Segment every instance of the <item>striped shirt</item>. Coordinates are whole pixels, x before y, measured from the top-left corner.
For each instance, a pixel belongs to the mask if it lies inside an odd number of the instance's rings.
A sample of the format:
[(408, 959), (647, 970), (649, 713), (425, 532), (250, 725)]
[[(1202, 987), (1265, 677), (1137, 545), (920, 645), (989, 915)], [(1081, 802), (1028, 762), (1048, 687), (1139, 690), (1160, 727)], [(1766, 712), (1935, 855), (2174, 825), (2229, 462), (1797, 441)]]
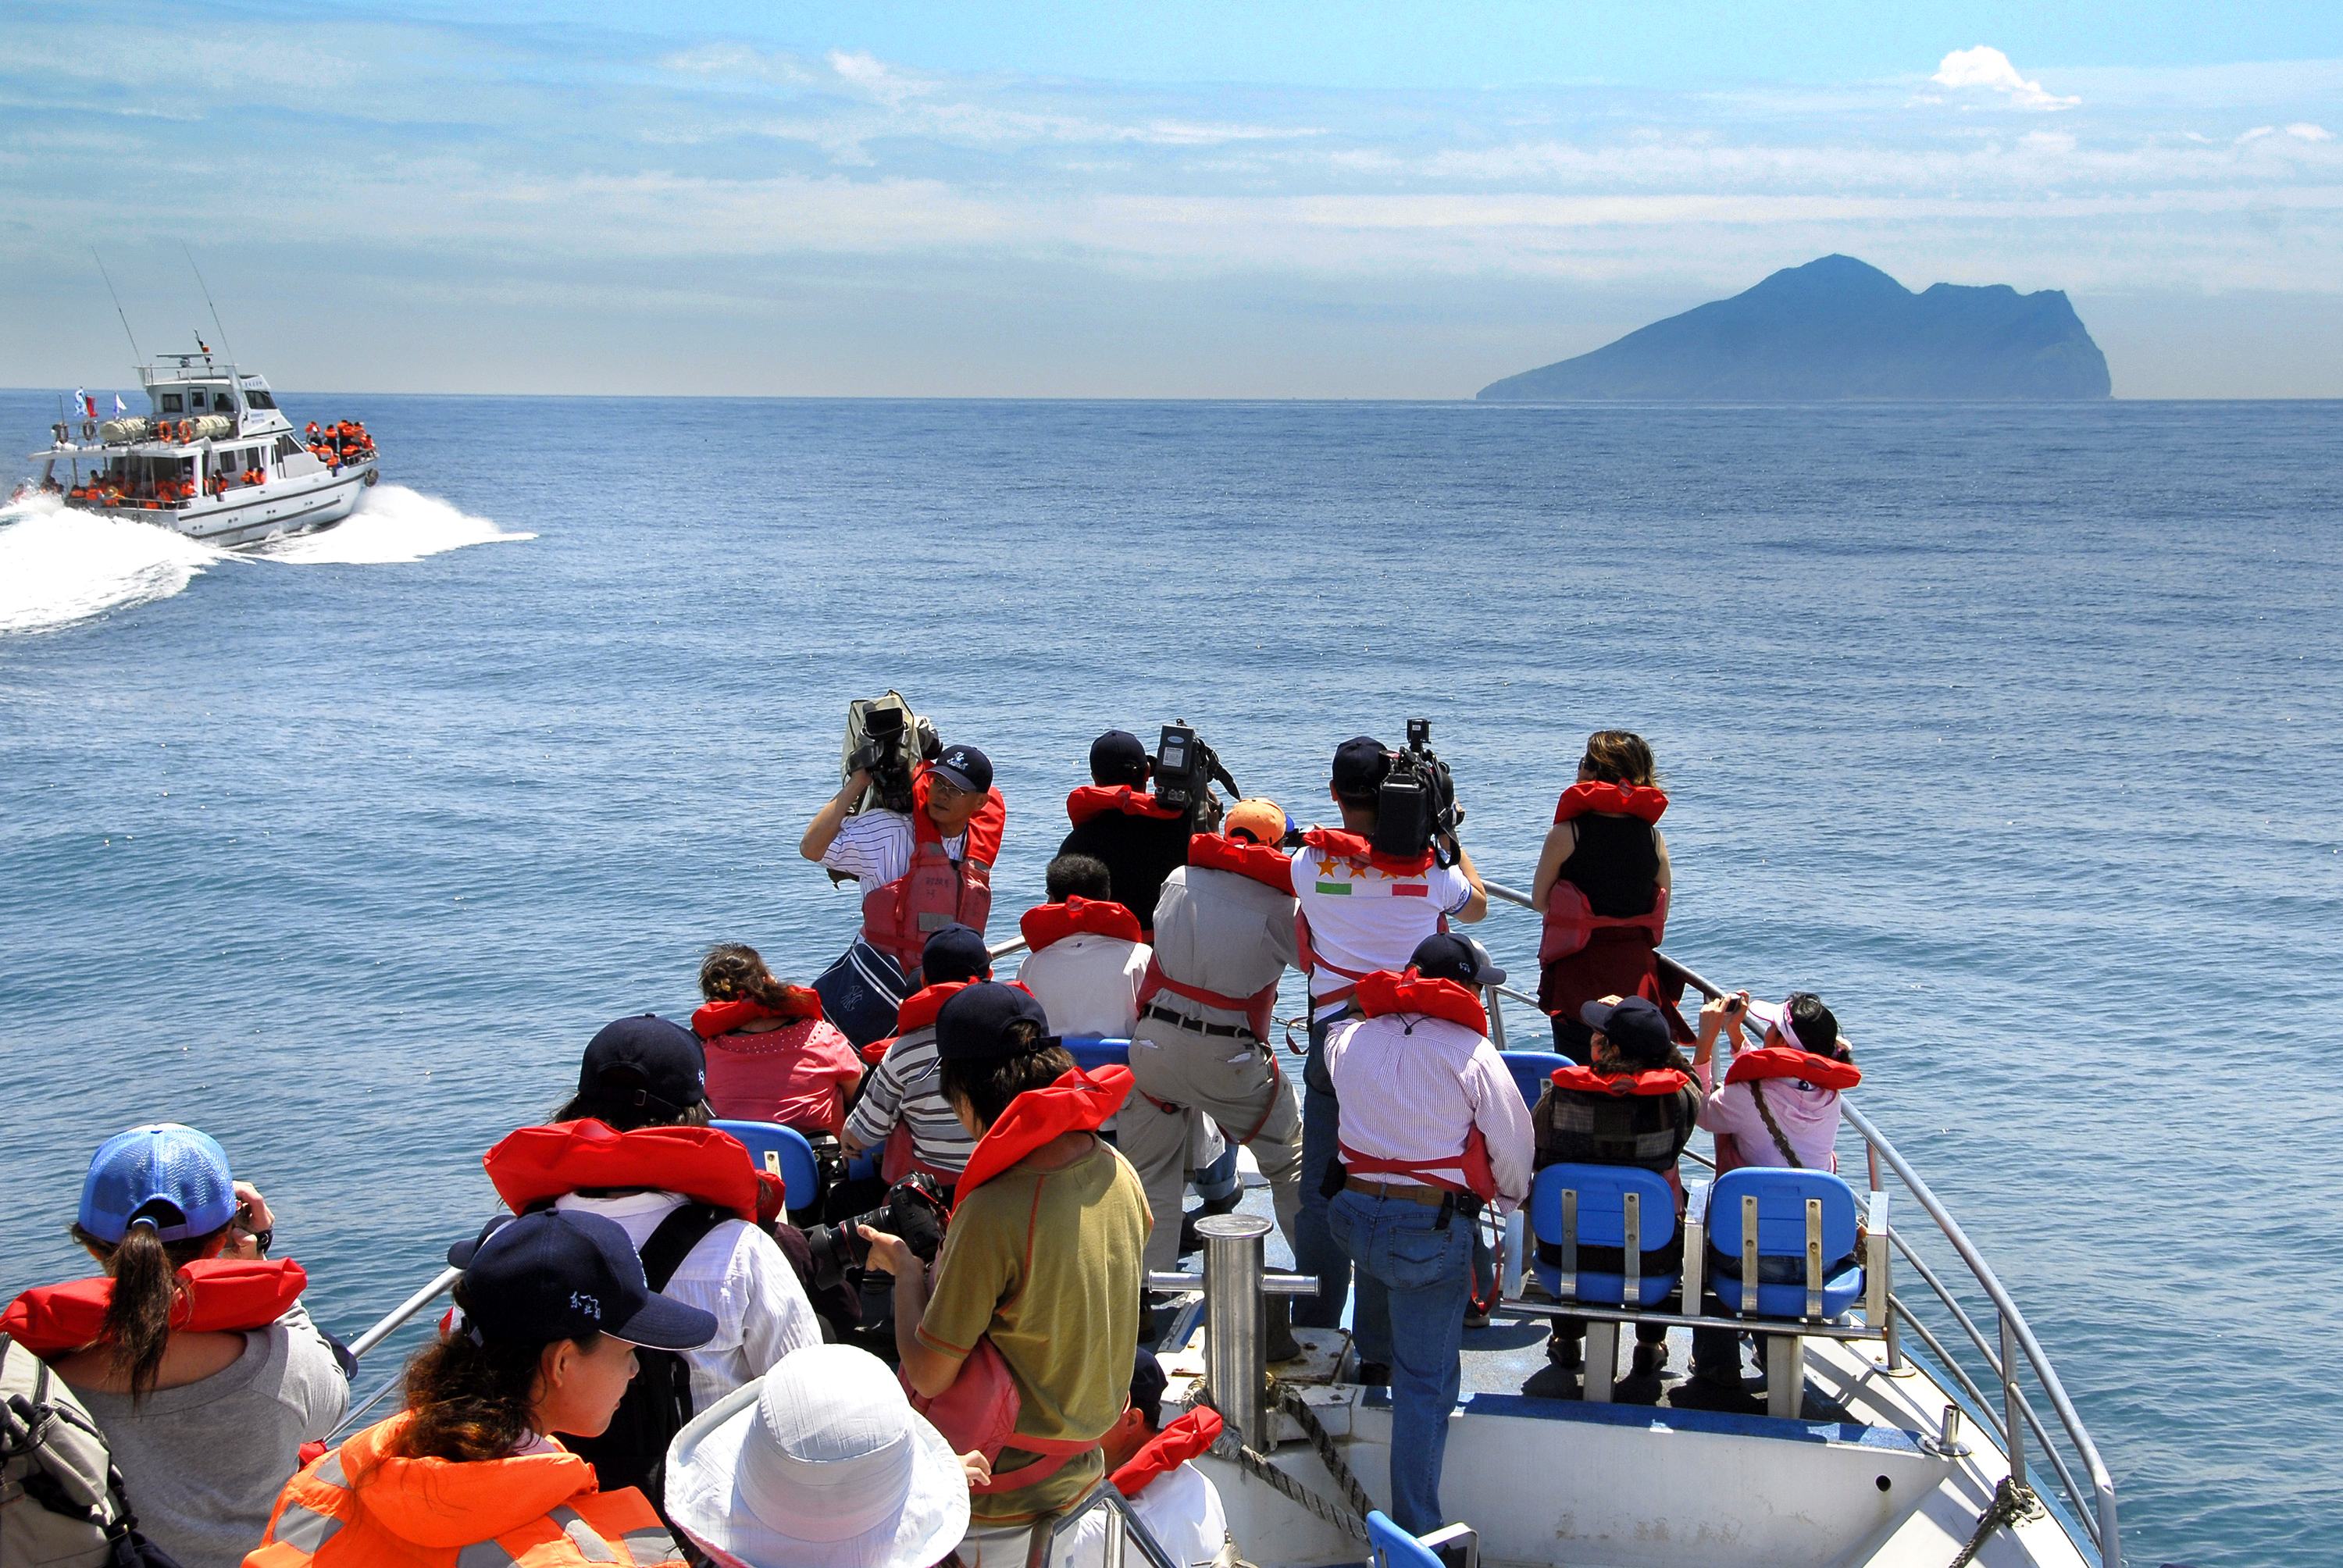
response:
[(865, 1081), (863, 1095), (846, 1121), (846, 1132), (863, 1147), (880, 1147), (899, 1122), (909, 1126), (917, 1159), (924, 1165), (957, 1175), (965, 1166), (976, 1143), (940, 1091), (939, 1063), (932, 1025), (900, 1035)]

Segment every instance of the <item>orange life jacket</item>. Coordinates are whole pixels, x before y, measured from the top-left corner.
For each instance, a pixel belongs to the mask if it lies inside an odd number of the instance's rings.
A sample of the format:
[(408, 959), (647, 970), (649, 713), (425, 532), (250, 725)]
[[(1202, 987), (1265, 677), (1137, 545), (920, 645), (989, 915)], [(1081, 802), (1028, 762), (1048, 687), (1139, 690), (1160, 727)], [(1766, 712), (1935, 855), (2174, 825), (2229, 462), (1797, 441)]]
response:
[(1587, 1065), (1573, 1064), (1555, 1070), (1550, 1080), (1557, 1088), (1577, 1092), (1605, 1095), (1614, 1098), (1663, 1096), (1679, 1092), (1694, 1081), (1687, 1074), (1675, 1069), (1655, 1069), (1604, 1074)]
[[(294, 1260), (249, 1260), (219, 1258), (189, 1262), (176, 1272), (180, 1288), (170, 1309), (170, 1327), (175, 1333), (247, 1331), (265, 1328), (290, 1311), (306, 1286), (307, 1271)], [(35, 1354), (44, 1358), (81, 1350), (98, 1342), (114, 1286), (113, 1279), (101, 1276), (25, 1291), (0, 1315), (0, 1330)]]
[(1734, 1058), (1725, 1081), (1728, 1084), (1761, 1080), (1791, 1079), (1816, 1087), (1844, 1091), (1861, 1083), (1862, 1074), (1853, 1062), (1790, 1047), (1762, 1047), (1740, 1051)]
[[(1196, 834), (1190, 840), (1188, 866), (1241, 876), (1292, 896), (1292, 859), (1278, 847), (1242, 842), (1220, 834)], [(1276, 979), (1249, 996), (1238, 996), (1174, 980), (1163, 971), (1159, 959), (1151, 955), (1137, 998), (1142, 1010), (1155, 995), (1166, 991), (1211, 1007), (1244, 1013), (1256, 1040), (1268, 1040), (1278, 987)]]
[(946, 851), (941, 836), (927, 811), (931, 773), (924, 766), (914, 779), (914, 849), (905, 875), (870, 891), (863, 900), (864, 939), (893, 958), (907, 978), (917, 980), (924, 943), (934, 931), (952, 923), (965, 924), (982, 933), (990, 908), (990, 871), (997, 858), (1005, 820), (1005, 804), (998, 789), (989, 789), (986, 801), (968, 821), (962, 858), (955, 862)]
[(1103, 814), (1112, 813), (1160, 820), (1172, 820), (1186, 815), (1183, 809), (1162, 806), (1150, 791), (1137, 786), (1124, 785), (1108, 787), (1092, 785), (1079, 788), (1071, 792), (1066, 802), (1070, 822), (1076, 827)]
[(758, 1222), (761, 1174), (743, 1144), (729, 1134), (710, 1127), (664, 1126), (618, 1131), (597, 1119), (520, 1129), (504, 1138), (483, 1157), (483, 1165), (499, 1196), (516, 1214), (568, 1193), (599, 1189), (640, 1189), (667, 1191), (723, 1210), (749, 1223)]
[[(1658, 887), (1652, 910), (1641, 914), (1620, 917), (1595, 916), (1583, 890), (1567, 879), (1558, 878), (1549, 891), (1539, 950), (1540, 963), (1550, 963), (1583, 950), (1598, 929), (1640, 928), (1647, 931), (1655, 948), (1664, 939), (1668, 900), (1667, 889)], [(1557, 802), (1554, 820), (1556, 824), (1590, 813), (1623, 815), (1654, 825), (1668, 807), (1667, 797), (1659, 789), (1644, 786), (1628, 787), (1600, 781), (1575, 783), (1563, 792)]]
[(1198, 1405), (1161, 1428), (1151, 1439), (1114, 1472), (1110, 1479), (1125, 1498), (1134, 1498), (1155, 1480), (1210, 1450), (1223, 1428), (1222, 1416), (1210, 1406)]
[(1061, 903), (1047, 903), (1030, 910), (1021, 919), (1020, 929), (1031, 952), (1037, 953), (1053, 943), (1077, 934), (1092, 934), (1137, 943), (1142, 940), (1138, 920), (1125, 905), (1110, 900), (1096, 900), (1074, 895)]
[(691, 1021), (695, 1034), (704, 1040), (736, 1031), (747, 1024), (772, 1018), (788, 1021), (824, 1019), (820, 994), (810, 988), (785, 984), (782, 1000), (777, 1005), (752, 999), (708, 1001), (694, 1011)]
[[(1402, 1013), (1418, 1014), (1453, 1023), (1485, 1037), (1488, 1020), (1480, 998), (1470, 989), (1453, 980), (1426, 978), (1412, 968), (1403, 971), (1381, 970), (1363, 975), (1356, 988), (1357, 1003), (1367, 1020)], [(1338, 1141), (1338, 1155), (1346, 1172), (1363, 1176), (1398, 1175), (1448, 1191), (1470, 1191), (1487, 1202), (1497, 1198), (1498, 1189), (1483, 1130), (1476, 1123), (1468, 1131), (1461, 1154), (1426, 1161), (1413, 1161), (1366, 1155)], [(1465, 1179), (1463, 1187), (1441, 1172), (1460, 1167)]]

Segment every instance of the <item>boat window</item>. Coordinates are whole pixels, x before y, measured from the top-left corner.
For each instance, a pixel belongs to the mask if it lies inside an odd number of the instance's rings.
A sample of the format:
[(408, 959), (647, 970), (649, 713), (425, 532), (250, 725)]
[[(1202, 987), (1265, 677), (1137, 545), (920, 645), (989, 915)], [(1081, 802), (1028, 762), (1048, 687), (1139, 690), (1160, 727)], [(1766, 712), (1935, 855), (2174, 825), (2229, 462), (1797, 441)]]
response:
[(162, 412), (168, 414), (179, 413), (183, 411), (183, 400), (181, 395), (175, 393), (159, 394), (159, 406)]
[(206, 407), (206, 394), (202, 388), (194, 388), (189, 395), (189, 405), (192, 410), (201, 410)]
[(291, 436), (279, 436), (275, 449), (276, 456), (280, 459), (289, 457), (301, 448)]
[(247, 387), (245, 390), (246, 402), (248, 407), (258, 409), (274, 409), (277, 406), (270, 392), (258, 387)]

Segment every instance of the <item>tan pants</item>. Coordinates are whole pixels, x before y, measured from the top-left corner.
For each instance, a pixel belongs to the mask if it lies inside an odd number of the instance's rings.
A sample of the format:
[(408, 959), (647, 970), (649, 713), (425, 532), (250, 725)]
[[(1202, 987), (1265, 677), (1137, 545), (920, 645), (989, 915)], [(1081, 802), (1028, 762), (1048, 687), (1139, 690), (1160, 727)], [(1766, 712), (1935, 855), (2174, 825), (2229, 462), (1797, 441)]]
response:
[[(1178, 1267), (1178, 1238), (1193, 1123), (1201, 1117), (1213, 1120), (1232, 1141), (1245, 1141), (1270, 1185), (1278, 1223), (1291, 1247), (1300, 1210), (1301, 1144), (1299, 1111), (1266, 1046), (1225, 1035), (1207, 1035), (1153, 1017), (1142, 1017), (1135, 1030), (1129, 1060), (1138, 1094), (1119, 1116), (1118, 1146), (1141, 1177), (1154, 1221), (1146, 1252), (1150, 1271), (1172, 1271)], [(1175, 1108), (1166, 1112), (1151, 1100)]]

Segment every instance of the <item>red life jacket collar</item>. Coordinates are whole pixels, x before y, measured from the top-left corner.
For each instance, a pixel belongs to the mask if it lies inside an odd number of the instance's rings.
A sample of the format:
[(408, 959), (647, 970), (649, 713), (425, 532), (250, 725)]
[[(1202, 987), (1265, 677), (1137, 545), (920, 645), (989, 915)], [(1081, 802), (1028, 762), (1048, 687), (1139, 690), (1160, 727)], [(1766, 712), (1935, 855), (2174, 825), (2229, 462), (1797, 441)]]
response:
[(1604, 1074), (1587, 1065), (1574, 1064), (1555, 1070), (1550, 1079), (1556, 1087), (1573, 1091), (1610, 1096), (1614, 1098), (1663, 1096), (1676, 1093), (1694, 1082), (1692, 1076), (1674, 1069), (1657, 1069)]
[(913, 993), (899, 1005), (897, 1035), (932, 1026), (942, 1005), (953, 995), (973, 982), (962, 980), (929, 985)]
[(1160, 820), (1174, 820), (1185, 815), (1184, 809), (1162, 806), (1151, 793), (1140, 787), (1126, 785), (1108, 787), (1092, 785), (1075, 789), (1067, 799), (1067, 812), (1071, 824), (1078, 826), (1109, 812), (1128, 816)]
[[(964, 829), (966, 836), (962, 859), (990, 867), (996, 862), (1005, 824), (1005, 802), (998, 788), (988, 789), (985, 803), (970, 818)], [(928, 812), (931, 771), (925, 764), (916, 772), (913, 782), (914, 806), (912, 816), (916, 847), (920, 844), (940, 845), (944, 838)]]
[(500, 1198), (517, 1213), (568, 1193), (597, 1189), (637, 1189), (673, 1192), (755, 1224), (759, 1210), (759, 1172), (744, 1144), (729, 1134), (710, 1127), (664, 1126), (619, 1132), (598, 1119), (520, 1129), (504, 1138), (483, 1157), (483, 1165)]
[(1434, 857), (1429, 849), (1418, 856), (1403, 858), (1385, 855), (1374, 850), (1366, 835), (1315, 826), (1302, 836), (1305, 844), (1330, 857), (1365, 863), (1393, 876), (1417, 876), (1431, 869)]
[(1152, 1482), (1209, 1450), (1223, 1428), (1222, 1416), (1209, 1406), (1198, 1405), (1165, 1425), (1115, 1472), (1110, 1479), (1125, 1498), (1134, 1498)]
[(819, 994), (809, 988), (788, 985), (779, 1006), (751, 998), (706, 1002), (692, 1014), (692, 1029), (703, 1040), (736, 1031), (748, 1024), (770, 1018), (791, 1021), (807, 1020), (820, 1020), (824, 1016)]
[(1451, 980), (1424, 978), (1412, 967), (1404, 971), (1378, 970), (1363, 977), (1356, 985), (1356, 1002), (1366, 1017), (1373, 1018), (1399, 1013), (1416, 1013), (1449, 1021), (1486, 1035), (1487, 1017), (1482, 1000), (1470, 989)]
[(1028, 910), (1019, 925), (1031, 950), (1037, 953), (1055, 942), (1078, 934), (1092, 934), (1137, 943), (1143, 939), (1136, 916), (1122, 904), (1110, 900), (1096, 900), (1075, 895), (1060, 903), (1048, 903)]
[(1279, 846), (1242, 842), (1220, 834), (1196, 834), (1190, 840), (1188, 863), (1192, 866), (1229, 872), (1254, 880), (1282, 893), (1292, 895), (1292, 858)]
[[(169, 1319), (173, 1332), (207, 1332), (256, 1330), (266, 1327), (291, 1309), (306, 1287), (307, 1273), (295, 1260), (252, 1260), (218, 1258), (191, 1262), (176, 1271), (183, 1291), (175, 1298)], [(0, 1315), (0, 1331), (43, 1358), (79, 1351), (99, 1341), (114, 1283), (110, 1277), (98, 1277), (25, 1291)]]
[(1557, 824), (1588, 813), (1622, 815), (1634, 818), (1648, 824), (1656, 822), (1668, 807), (1667, 796), (1655, 786), (1625, 786), (1602, 781), (1574, 783), (1560, 794), (1553, 820)]
[(1735, 1056), (1726, 1079), (1727, 1084), (1758, 1080), (1792, 1079), (1822, 1088), (1842, 1091), (1858, 1085), (1862, 1076), (1855, 1063), (1791, 1047), (1762, 1047), (1741, 1051)]
[(1048, 1087), (1021, 1093), (977, 1142), (955, 1190), (954, 1210), (975, 1188), (1012, 1167), (1033, 1151), (1067, 1132), (1093, 1131), (1119, 1111), (1132, 1091), (1132, 1078), (1128, 1067), (1106, 1065), (1089, 1074), (1077, 1066)]

